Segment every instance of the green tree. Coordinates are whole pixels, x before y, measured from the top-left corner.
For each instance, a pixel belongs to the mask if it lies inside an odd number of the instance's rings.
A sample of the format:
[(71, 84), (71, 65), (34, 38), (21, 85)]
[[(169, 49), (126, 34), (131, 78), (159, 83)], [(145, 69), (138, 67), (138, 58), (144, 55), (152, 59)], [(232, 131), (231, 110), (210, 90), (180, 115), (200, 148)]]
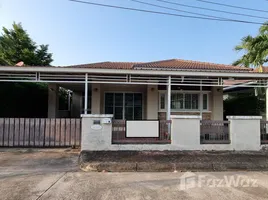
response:
[(14, 65), (19, 62), (23, 61), (25, 65), (32, 66), (46, 66), (50, 65), (53, 60), (52, 58), (52, 54), (48, 52), (48, 45), (38, 45), (32, 40), (27, 32), (23, 28), (21, 24), (13, 22), (12, 29), (8, 29), (4, 27), (2, 29), (3, 33), (0, 37), (0, 65)]
[(239, 59), (232, 64), (234, 65), (238, 65), (248, 67), (252, 66), (253, 67), (258, 67), (263, 65), (263, 64), (268, 62), (268, 22), (266, 23), (260, 27), (258, 35), (255, 37), (249, 35), (243, 38), (242, 39), (240, 44), (235, 47), (235, 50), (239, 52), (244, 50), (244, 55)]
[[(1, 82), (0, 85), (0, 117), (47, 117), (47, 110), (48, 88), (47, 84), (42, 83), (5, 83)], [(13, 23), (12, 28), (8, 29), (4, 27), (2, 29), (2, 33), (0, 36), (0, 65), (9, 65), (14, 66), (17, 62), (23, 61), (25, 65), (32, 66), (46, 66), (50, 65), (53, 60), (52, 58), (52, 54), (48, 52), (48, 45), (37, 45), (30, 37), (26, 30), (25, 31), (20, 23)]]

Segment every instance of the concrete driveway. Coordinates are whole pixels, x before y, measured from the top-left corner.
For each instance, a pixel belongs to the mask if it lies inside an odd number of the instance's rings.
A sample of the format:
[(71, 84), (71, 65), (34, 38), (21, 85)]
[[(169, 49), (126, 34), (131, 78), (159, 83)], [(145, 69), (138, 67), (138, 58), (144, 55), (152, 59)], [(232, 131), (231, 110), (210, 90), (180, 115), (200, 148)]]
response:
[(222, 199), (231, 200), (250, 199), (254, 200), (259, 199), (268, 199), (268, 172), (228, 172), (192, 173), (188, 172), (166, 173), (111, 173), (107, 172), (95, 173), (87, 173), (79, 171), (77, 163), (78, 154), (63, 151), (49, 152), (0, 152), (0, 200), (25, 199), (86, 199), (101, 199), (105, 200), (122, 199), (134, 200), (142, 199), (147, 200), (168, 199), (196, 199), (213, 200)]

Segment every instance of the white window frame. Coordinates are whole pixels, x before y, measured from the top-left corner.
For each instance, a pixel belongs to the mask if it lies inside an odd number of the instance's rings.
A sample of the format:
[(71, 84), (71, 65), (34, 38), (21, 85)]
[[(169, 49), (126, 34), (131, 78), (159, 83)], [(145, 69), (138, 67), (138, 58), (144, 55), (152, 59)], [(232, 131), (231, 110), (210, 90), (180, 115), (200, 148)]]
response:
[[(200, 95), (200, 91), (182, 91), (172, 90), (171, 94), (178, 93), (185, 95), (186, 94), (198, 94), (198, 109), (171, 109), (171, 112), (200, 112), (200, 99), (201, 101)], [(158, 108), (159, 112), (166, 112), (167, 92), (166, 90), (159, 91), (158, 100)], [(210, 92), (211, 93), (210, 91), (202, 91), (201, 93), (202, 95), (206, 94), (207, 96), (207, 109), (204, 109), (203, 106), (203, 101), (202, 104), (202, 111), (205, 112), (210, 112), (209, 109)], [(161, 94), (165, 94), (165, 108), (163, 109), (161, 109)]]

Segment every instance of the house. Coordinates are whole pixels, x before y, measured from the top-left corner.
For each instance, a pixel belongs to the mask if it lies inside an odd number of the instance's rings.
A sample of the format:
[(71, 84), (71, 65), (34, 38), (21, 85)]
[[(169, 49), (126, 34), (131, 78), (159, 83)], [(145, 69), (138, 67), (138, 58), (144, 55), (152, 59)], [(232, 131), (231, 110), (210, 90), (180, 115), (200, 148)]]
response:
[[(48, 144), (52, 141), (54, 145), (72, 144), (71, 134), (81, 132), (79, 123), (82, 123), (82, 142), (83, 140), (83, 133), (88, 134), (88, 129), (102, 132), (89, 139), (91, 144), (95, 145), (93, 149), (101, 148), (103, 143), (104, 148), (110, 149), (111, 139), (113, 144), (137, 144), (151, 143), (164, 144), (170, 144), (174, 143), (177, 149), (179, 141), (179, 150), (183, 146), (192, 149), (200, 149), (200, 137), (201, 143), (212, 142), (230, 144), (229, 122), (223, 120), (223, 89), (227, 86), (226, 81), (242, 81), (241, 87), (253, 88), (258, 87), (267, 88), (268, 73), (256, 71), (250, 68), (203, 62), (175, 59), (150, 62), (106, 62), (57, 67), (51, 66), (0, 66), (0, 82), (35, 82), (48, 83), (48, 120), (27, 120), (27, 129), (23, 129), (29, 135), (37, 130), (38, 138), (50, 138)], [(72, 97), (69, 102), (71, 108), (66, 111), (59, 110), (58, 97), (60, 86), (72, 92)], [(18, 118), (18, 128), (16, 128), (16, 118), (13, 122), (14, 128), (9, 128), (6, 121), (1, 122), (3, 126), (2, 130), (14, 130), (13, 135), (21, 129), (21, 122)], [(243, 144), (248, 141), (240, 140), (240, 133), (245, 129), (236, 131), (231, 136)], [(89, 113), (92, 120), (72, 123), (73, 118), (80, 119), (88, 116)], [(259, 129), (259, 118), (253, 118), (255, 130)], [(46, 146), (47, 142), (43, 139), (43, 142), (37, 141), (37, 145)], [(260, 134), (256, 132), (254, 141), (258, 140)], [(233, 149), (232, 144), (221, 149)], [(33, 136), (33, 145), (36, 144), (37, 137)], [(248, 85), (244, 80), (256, 83)], [(200, 120), (211, 120), (208, 122), (200, 122)], [(101, 126), (104, 124), (108, 124), (112, 121), (111, 125)], [(186, 138), (192, 134), (193, 139)], [(107, 134), (106, 138), (97, 138), (103, 136)], [(170, 121), (173, 115), (172, 127)], [(180, 117), (186, 120), (181, 122)], [(250, 141), (249, 136), (244, 137)], [(253, 149), (260, 148), (255, 145)], [(165, 147), (170, 150), (170, 145)], [(72, 130), (78, 127), (77, 131)], [(131, 128), (133, 132), (128, 132)], [(182, 130), (186, 131), (179, 134)], [(64, 142), (59, 141), (63, 138)], [(129, 146), (130, 149), (135, 147)], [(21, 137), (24, 133), (17, 137)]]

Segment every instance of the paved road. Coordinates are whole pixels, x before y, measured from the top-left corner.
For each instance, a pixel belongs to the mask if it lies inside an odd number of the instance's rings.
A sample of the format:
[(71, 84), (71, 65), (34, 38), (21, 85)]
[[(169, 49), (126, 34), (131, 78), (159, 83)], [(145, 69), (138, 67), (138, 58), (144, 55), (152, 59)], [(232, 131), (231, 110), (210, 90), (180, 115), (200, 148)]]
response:
[(77, 154), (65, 152), (34, 152), (30, 153), (6, 152), (0, 152), (0, 200), (25, 199), (50, 199), (94, 199), (107, 200), (120, 199), (137, 200), (141, 199), (148, 200), (152, 200), (163, 199), (167, 200), (188, 199), (214, 200), (221, 199), (227, 200), (268, 199), (268, 172), (223, 172), (201, 173), (185, 173), (181, 172), (173, 173), (111, 173), (107, 172), (97, 173), (87, 173), (79, 171), (77, 164)]

